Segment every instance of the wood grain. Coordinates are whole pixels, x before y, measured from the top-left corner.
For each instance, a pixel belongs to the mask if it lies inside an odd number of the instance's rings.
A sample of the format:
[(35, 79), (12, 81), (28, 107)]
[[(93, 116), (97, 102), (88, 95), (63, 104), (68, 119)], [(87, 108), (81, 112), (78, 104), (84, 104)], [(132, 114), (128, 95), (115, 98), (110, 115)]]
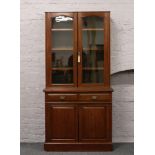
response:
[[(112, 92), (113, 90), (110, 86), (110, 12), (87, 12), (71, 13), (73, 12), (65, 13), (50, 13), (46, 13), (46, 88), (44, 89), (45, 95), (45, 132), (46, 136), (45, 140), (44, 149), (47, 151), (111, 151), (112, 149)], [(82, 41), (82, 31), (93, 31), (95, 30), (99, 31), (104, 29), (104, 66), (98, 69), (104, 69), (103, 81), (105, 82), (102, 84), (96, 83), (90, 84), (86, 84), (82, 83), (82, 52), (83, 48)], [(73, 84), (51, 84), (52, 79), (51, 75), (52, 71), (51, 64), (51, 54), (52, 50), (61, 51), (73, 50), (73, 68), (59, 68), (59, 70), (66, 69), (73, 69)], [(74, 44), (73, 48), (52, 48), (52, 38), (51, 31), (69, 31), (73, 30), (73, 39)], [(71, 17), (73, 17), (73, 29), (55, 29), (51, 30), (51, 18), (61, 15)], [(82, 17), (97, 16), (104, 18), (103, 28), (99, 29), (94, 29), (86, 28), (82, 29)], [(78, 64), (77, 59), (79, 53), (81, 60)], [(96, 68), (85, 68), (87, 70)], [(56, 70), (58, 68), (52, 68)]]

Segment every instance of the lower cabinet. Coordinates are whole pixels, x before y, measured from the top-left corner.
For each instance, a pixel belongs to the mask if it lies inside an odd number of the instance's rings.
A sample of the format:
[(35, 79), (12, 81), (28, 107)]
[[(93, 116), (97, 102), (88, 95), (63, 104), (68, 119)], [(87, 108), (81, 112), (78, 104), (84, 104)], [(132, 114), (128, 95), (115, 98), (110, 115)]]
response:
[(77, 142), (85, 143), (90, 142), (106, 142), (111, 141), (111, 105), (93, 104), (83, 104), (79, 105), (73, 104), (75, 105), (65, 104), (49, 104), (47, 105), (46, 106), (46, 142)]

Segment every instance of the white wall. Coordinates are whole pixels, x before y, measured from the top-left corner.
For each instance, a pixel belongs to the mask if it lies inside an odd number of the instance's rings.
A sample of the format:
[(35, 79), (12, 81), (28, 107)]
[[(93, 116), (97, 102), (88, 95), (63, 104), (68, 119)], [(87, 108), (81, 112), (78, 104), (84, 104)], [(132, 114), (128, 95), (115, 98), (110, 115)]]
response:
[[(21, 0), (21, 142), (44, 142), (44, 95), (42, 91), (45, 86), (45, 56), (44, 52), (45, 46), (45, 38), (44, 34), (45, 29), (44, 24), (44, 12), (48, 12), (87, 11), (111, 11), (111, 73), (116, 73), (122, 71), (133, 69), (133, 0), (45, 0)], [(131, 85), (130, 81), (131, 79), (124, 84), (117, 84), (117, 80), (124, 79), (121, 74), (120, 78), (114, 75), (113, 78), (115, 82), (113, 86), (115, 91), (113, 97), (113, 142), (121, 142), (133, 141), (133, 82)], [(128, 78), (128, 74), (124, 75)]]

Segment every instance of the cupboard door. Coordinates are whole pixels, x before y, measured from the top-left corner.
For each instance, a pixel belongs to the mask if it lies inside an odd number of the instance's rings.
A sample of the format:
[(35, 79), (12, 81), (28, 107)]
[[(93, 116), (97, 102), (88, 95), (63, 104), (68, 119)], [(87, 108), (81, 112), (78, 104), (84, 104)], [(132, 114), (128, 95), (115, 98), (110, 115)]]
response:
[(46, 71), (47, 84), (48, 86), (55, 85), (69, 85), (74, 86), (72, 85), (77, 85), (77, 14), (75, 13), (47, 13), (46, 16), (46, 52), (47, 64)]
[(95, 105), (96, 106), (90, 105), (82, 105), (84, 106), (80, 106), (79, 111), (79, 141), (82, 142), (93, 142), (110, 141), (111, 139), (111, 106), (107, 106)]
[(110, 45), (108, 41), (110, 41), (109, 32), (107, 28), (108, 18), (106, 14), (108, 13), (98, 13), (96, 12), (92, 13), (88, 13), (84, 12), (86, 13), (78, 13), (78, 52), (79, 50), (78, 57), (79, 57), (78, 62), (78, 71), (79, 75), (78, 84), (81, 85), (107, 85), (108, 81), (107, 77), (109, 76), (107, 70), (110, 70), (108, 66), (108, 62), (110, 55), (109, 56)]
[(59, 141), (61, 142), (65, 141), (64, 142), (68, 141), (69, 142), (75, 142), (77, 139), (77, 109), (75, 106), (71, 105), (48, 105), (46, 108), (46, 131), (47, 129), (46, 134), (47, 132), (46, 138), (48, 141), (59, 142)]

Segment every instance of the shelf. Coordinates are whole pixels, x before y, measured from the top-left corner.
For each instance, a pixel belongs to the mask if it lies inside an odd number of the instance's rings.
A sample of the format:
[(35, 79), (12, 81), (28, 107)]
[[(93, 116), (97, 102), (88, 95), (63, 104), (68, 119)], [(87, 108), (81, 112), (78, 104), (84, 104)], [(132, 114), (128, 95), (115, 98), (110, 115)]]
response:
[(104, 51), (104, 49), (91, 48), (83, 48), (83, 50), (94, 51)]
[[(65, 48), (52, 48), (52, 51), (73, 51), (73, 48), (67, 48), (63, 47)], [(96, 51), (104, 51), (104, 49), (90, 48), (83, 48), (83, 50), (87, 50)]]
[(60, 71), (61, 70), (66, 70), (64, 71), (69, 70), (73, 70), (73, 68), (71, 67), (65, 67), (67, 68), (63, 67), (58, 67), (60, 68), (56, 67), (58, 68), (54, 67), (53, 66), (52, 70), (56, 70)]
[(105, 29), (101, 28), (84, 28), (81, 30), (86, 31), (103, 31)]
[(63, 47), (65, 48), (52, 48), (52, 51), (73, 51), (73, 48), (67, 48)]
[(104, 68), (100, 67), (84, 67), (83, 70), (104, 70)]
[(73, 29), (68, 29), (70, 28), (66, 29), (68, 28), (64, 29), (66, 28), (60, 29), (53, 28), (55, 29), (51, 29), (51, 31), (73, 31)]

